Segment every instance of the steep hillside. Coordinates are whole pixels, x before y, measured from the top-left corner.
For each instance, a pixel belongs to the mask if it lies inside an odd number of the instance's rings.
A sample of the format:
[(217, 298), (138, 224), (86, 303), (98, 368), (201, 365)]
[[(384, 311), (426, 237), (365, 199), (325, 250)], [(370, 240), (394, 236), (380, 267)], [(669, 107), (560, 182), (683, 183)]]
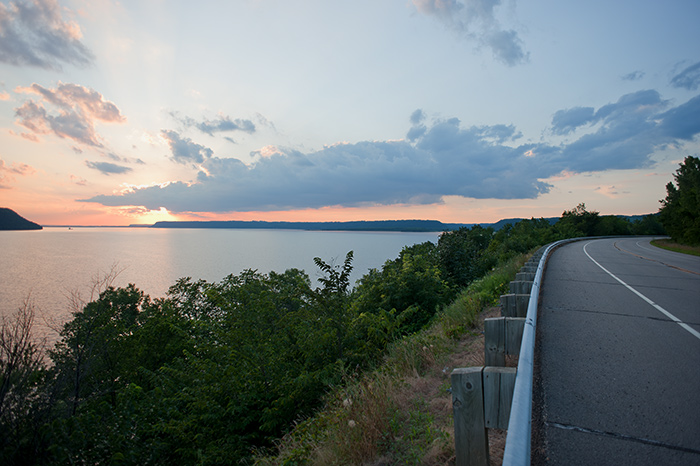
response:
[(41, 230), (43, 227), (24, 218), (9, 208), (0, 207), (0, 230)]

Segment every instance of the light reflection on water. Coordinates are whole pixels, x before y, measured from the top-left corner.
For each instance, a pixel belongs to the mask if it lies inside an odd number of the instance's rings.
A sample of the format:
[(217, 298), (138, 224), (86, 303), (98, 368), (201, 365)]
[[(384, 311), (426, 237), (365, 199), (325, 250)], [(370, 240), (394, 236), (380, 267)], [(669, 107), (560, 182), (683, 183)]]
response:
[(319, 257), (329, 263), (342, 264), (348, 251), (354, 250), (354, 269), (350, 280), (353, 284), (371, 268), (380, 268), (385, 261), (396, 258), (403, 247), (427, 241), (437, 242), (438, 233), (354, 232), (328, 232), (283, 230), (111, 228), (46, 228), (40, 231), (0, 231), (0, 315), (7, 315), (17, 309), (28, 295), (40, 309), (41, 317), (64, 322), (69, 316), (68, 296), (76, 291), (87, 297), (95, 277), (108, 273), (114, 267), (121, 271), (114, 283), (115, 287), (132, 283), (152, 297), (162, 297), (177, 279), (185, 276), (217, 282), (229, 274), (237, 274), (248, 268), (264, 273), (295, 268), (304, 269), (316, 287), (318, 272), (312, 258)]

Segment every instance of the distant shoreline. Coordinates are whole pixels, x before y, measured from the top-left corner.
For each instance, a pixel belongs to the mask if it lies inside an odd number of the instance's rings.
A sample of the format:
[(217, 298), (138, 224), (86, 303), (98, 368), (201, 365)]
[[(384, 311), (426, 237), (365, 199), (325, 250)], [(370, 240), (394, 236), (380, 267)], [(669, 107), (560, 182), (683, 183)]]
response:
[(475, 224), (450, 224), (432, 220), (393, 220), (389, 221), (360, 221), (338, 222), (278, 222), (256, 221), (164, 221), (153, 224), (109, 225), (93, 225), (89, 226), (73, 225), (44, 225), (50, 228), (147, 228), (170, 229), (269, 229), (315, 231), (351, 231), (382, 232), (438, 232), (454, 230), (463, 227), (470, 227)]
[[(415, 232), (420, 233), (439, 232), (456, 230), (463, 227), (470, 228), (478, 225), (485, 228), (491, 227), (495, 230), (499, 230), (506, 225), (513, 224), (526, 219), (523, 218), (501, 219), (494, 223), (445, 223), (435, 220), (389, 220), (367, 221), (325, 222), (245, 221), (162, 221), (151, 224), (109, 225), (43, 225), (50, 228), (147, 228), (170, 229), (265, 229), (315, 231), (343, 231), (366, 232)], [(645, 215), (615, 215), (618, 217), (625, 218), (631, 221), (642, 219)], [(543, 218), (553, 224), (560, 219), (559, 217)]]
[(445, 223), (434, 220), (386, 220), (372, 221), (318, 222), (255, 221), (163, 221), (152, 224), (110, 225), (92, 225), (88, 226), (74, 225), (44, 225), (50, 228), (130, 228), (189, 229), (267, 229), (313, 231), (342, 231), (365, 232), (412, 232), (421, 233), (440, 232), (456, 230), (463, 227), (470, 228), (477, 225), (484, 227), (491, 227), (497, 230), (507, 224), (516, 223), (524, 219), (518, 218), (514, 219), (505, 219), (495, 223)]

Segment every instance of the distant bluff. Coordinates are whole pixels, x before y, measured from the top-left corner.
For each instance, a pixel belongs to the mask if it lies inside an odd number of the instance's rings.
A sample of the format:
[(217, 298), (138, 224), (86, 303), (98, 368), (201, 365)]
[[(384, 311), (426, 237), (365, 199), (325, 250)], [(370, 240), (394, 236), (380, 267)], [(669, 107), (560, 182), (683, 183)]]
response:
[(41, 230), (43, 227), (24, 218), (9, 208), (0, 207), (0, 230)]

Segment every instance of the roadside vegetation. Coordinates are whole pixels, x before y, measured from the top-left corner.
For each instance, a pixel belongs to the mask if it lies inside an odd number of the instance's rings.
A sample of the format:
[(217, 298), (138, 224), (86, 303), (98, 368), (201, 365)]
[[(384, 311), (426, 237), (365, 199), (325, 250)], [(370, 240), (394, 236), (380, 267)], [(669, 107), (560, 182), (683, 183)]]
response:
[(322, 277), (315, 289), (305, 271), (293, 269), (265, 274), (250, 269), (216, 283), (184, 278), (177, 281), (164, 298), (150, 299), (134, 285), (115, 288), (107, 277), (95, 284), (94, 295), (84, 301), (75, 296), (71, 320), (61, 327), (58, 342), (48, 349), (31, 334), (35, 308), (29, 300), (15, 315), (3, 319), (0, 331), (0, 465), (126, 464), (152, 465), (309, 464), (448, 464), (452, 459), (451, 409), (449, 405), (449, 373), (453, 367), (479, 364), (484, 349), (479, 330), (485, 309), (493, 308), (529, 252), (556, 239), (578, 236), (664, 233), (655, 215), (633, 222), (588, 211), (582, 203), (553, 224), (543, 219), (525, 220), (497, 231), (477, 226), (443, 233), (436, 244), (428, 242), (404, 248), (397, 258), (366, 274), (353, 286), (349, 281), (353, 257), (351, 251), (340, 264), (314, 259)]
[(667, 197), (661, 201), (662, 205), (659, 214), (660, 220), (673, 241), (682, 245), (695, 246), (700, 246), (700, 158), (687, 155), (674, 176), (675, 184), (671, 181), (666, 185)]
[(651, 244), (657, 247), (675, 252), (693, 255), (700, 256), (700, 246), (692, 246), (675, 242), (673, 240), (665, 239), (652, 240)]

